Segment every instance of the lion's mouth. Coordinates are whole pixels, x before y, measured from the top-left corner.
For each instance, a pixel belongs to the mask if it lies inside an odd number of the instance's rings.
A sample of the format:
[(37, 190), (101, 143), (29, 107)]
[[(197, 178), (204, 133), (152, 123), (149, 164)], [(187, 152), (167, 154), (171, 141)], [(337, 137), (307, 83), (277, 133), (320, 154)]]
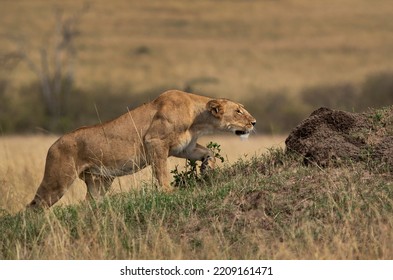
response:
[(237, 130), (236, 129), (235, 134), (239, 136), (249, 134), (249, 132), (245, 131)]

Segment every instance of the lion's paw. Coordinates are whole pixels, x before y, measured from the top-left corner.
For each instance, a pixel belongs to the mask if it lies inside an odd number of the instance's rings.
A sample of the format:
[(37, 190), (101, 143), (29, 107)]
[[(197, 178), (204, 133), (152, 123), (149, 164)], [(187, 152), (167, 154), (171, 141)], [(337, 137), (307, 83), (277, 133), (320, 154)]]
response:
[(203, 175), (206, 171), (214, 169), (215, 167), (216, 160), (215, 157), (209, 156), (202, 161), (202, 163), (200, 169), (200, 170)]

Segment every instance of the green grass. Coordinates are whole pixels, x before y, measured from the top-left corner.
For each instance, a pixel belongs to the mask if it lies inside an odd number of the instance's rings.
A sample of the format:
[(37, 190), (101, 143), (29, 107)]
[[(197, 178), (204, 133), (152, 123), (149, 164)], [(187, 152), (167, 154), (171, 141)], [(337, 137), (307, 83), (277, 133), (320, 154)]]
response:
[(95, 203), (84, 203), (42, 211), (25, 211), (13, 216), (5, 214), (0, 218), (0, 259), (391, 259), (393, 255), (393, 189), (390, 174), (379, 172), (365, 164), (349, 164), (334, 168), (321, 169), (317, 166), (304, 166), (301, 160), (278, 149), (263, 155), (241, 160), (230, 166), (226, 166), (213, 173), (195, 187), (183, 187), (171, 194), (163, 193), (149, 186), (133, 191), (106, 197), (103, 201)]

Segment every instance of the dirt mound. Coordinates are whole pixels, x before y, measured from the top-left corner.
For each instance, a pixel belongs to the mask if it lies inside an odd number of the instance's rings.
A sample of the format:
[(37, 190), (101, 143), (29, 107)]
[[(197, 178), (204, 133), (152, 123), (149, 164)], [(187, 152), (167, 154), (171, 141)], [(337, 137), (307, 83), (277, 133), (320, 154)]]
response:
[(294, 152), (304, 156), (305, 163), (314, 162), (321, 166), (326, 166), (346, 160), (359, 161), (373, 160), (393, 166), (393, 106), (381, 109), (373, 110), (363, 113), (353, 113), (325, 108), (321, 108), (313, 112), (308, 118), (303, 121), (290, 133), (285, 142), (287, 152)]

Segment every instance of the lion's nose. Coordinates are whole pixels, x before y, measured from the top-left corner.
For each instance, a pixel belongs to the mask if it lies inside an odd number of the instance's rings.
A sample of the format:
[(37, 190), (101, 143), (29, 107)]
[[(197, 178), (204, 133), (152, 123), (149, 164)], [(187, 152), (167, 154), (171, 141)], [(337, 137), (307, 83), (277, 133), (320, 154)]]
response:
[(256, 125), (256, 121), (252, 121), (251, 123), (254, 127)]

